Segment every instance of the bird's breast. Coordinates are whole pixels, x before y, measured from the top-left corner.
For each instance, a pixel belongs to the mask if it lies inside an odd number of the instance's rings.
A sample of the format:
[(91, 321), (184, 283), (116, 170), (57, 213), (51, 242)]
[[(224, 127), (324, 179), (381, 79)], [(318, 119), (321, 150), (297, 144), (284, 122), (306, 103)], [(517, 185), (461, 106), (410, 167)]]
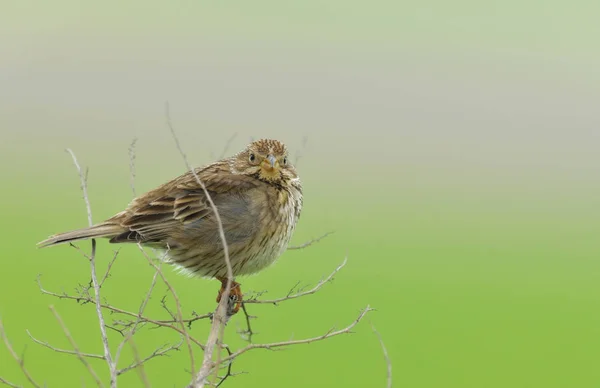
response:
[(256, 198), (257, 221), (258, 227), (252, 242), (247, 246), (253, 248), (239, 262), (234, 264), (236, 274), (248, 274), (257, 272), (270, 265), (286, 250), (296, 225), (302, 205), (302, 197), (301, 192), (282, 188), (266, 191), (262, 199)]

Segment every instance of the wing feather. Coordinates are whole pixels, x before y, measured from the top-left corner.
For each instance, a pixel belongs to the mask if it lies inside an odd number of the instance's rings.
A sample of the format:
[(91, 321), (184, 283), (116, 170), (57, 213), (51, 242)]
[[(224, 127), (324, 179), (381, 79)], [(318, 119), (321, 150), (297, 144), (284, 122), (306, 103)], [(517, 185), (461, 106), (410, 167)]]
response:
[[(187, 225), (192, 224), (196, 226), (205, 219), (212, 217), (212, 211), (204, 191), (190, 171), (183, 175), (136, 199), (125, 212), (118, 214), (115, 218), (122, 226), (130, 230), (111, 239), (111, 242), (150, 242), (167, 243), (172, 234), (183, 233)], [(253, 178), (243, 175), (235, 174), (230, 171), (228, 163), (212, 164), (196, 172), (214, 201), (218, 205), (223, 196), (236, 195), (257, 186), (257, 182)]]

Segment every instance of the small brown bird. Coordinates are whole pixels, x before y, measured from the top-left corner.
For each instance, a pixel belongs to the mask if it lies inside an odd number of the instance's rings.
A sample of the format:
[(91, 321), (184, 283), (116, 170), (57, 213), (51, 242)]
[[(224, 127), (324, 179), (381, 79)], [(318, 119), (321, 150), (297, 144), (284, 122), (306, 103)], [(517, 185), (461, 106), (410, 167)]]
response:
[[(230, 260), (234, 276), (256, 273), (273, 263), (286, 249), (299, 218), (303, 202), (301, 183), (295, 169), (290, 163), (287, 149), (284, 144), (276, 140), (263, 139), (253, 142), (236, 155), (194, 170), (205, 186), (218, 210), (229, 250)], [(220, 280), (222, 285), (217, 302), (227, 283), (227, 269), (217, 222), (204, 191), (192, 172), (188, 172), (134, 199), (126, 209), (105, 221), (90, 227), (55, 235), (37, 244), (42, 247), (89, 238), (110, 238), (110, 243), (136, 243), (168, 251), (169, 261), (192, 274)], [(237, 299), (234, 314), (240, 308), (241, 294), (239, 283), (233, 282), (231, 286), (231, 296)]]

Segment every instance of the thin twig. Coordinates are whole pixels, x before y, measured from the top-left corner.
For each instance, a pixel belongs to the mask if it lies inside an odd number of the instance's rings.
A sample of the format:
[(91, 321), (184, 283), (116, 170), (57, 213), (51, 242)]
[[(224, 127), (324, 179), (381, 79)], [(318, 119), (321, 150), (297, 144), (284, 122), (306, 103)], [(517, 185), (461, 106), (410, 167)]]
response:
[(6, 380), (4, 378), (0, 377), (0, 383), (1, 383), (10, 387), (15, 388), (22, 388), (22, 387)]
[(255, 333), (254, 332), (251, 325), (251, 319), (257, 318), (256, 317), (249, 314), (247, 310), (246, 305), (243, 301), (242, 303), (242, 309), (245, 316), (246, 323), (246, 327), (247, 327), (245, 331), (240, 331), (239, 333), (243, 339), (245, 334), (246, 338), (245, 339), (250, 343), (252, 343), (252, 338)]
[[(221, 380), (217, 383), (212, 384), (216, 387), (222, 386), (221, 385), (231, 376), (233, 376), (244, 372), (236, 373), (237, 374), (232, 373), (232, 368), (233, 362), (229, 362), (227, 366), (227, 370), (225, 375), (221, 377), (219, 375), (215, 378)], [(225, 346), (224, 349), (228, 352), (228, 356), (233, 354), (229, 347)]]
[(153, 276), (151, 284), (141, 305), (138, 312), (138, 316), (132, 328), (130, 329), (125, 337), (118, 346), (115, 355), (114, 360), (115, 364), (118, 364), (118, 360), (120, 356), (122, 350), (124, 346), (135, 334), (141, 321), (141, 318), (144, 312), (153, 290), (155, 286), (158, 275), (158, 269)]
[(25, 366), (23, 357), (20, 357), (14, 350), (7, 336), (1, 318), (0, 320), (0, 336), (11, 355), (16, 361), (20, 368), (22, 372), (30, 383), (35, 387), (39, 388), (40, 386), (33, 378), (26, 368)]
[(255, 299), (245, 300), (244, 303), (261, 304), (276, 304), (288, 300), (299, 298), (308, 295), (313, 294), (320, 290), (326, 283), (331, 282), (336, 274), (345, 266), (347, 262), (347, 258), (344, 258), (343, 262), (328, 276), (320, 281), (312, 288), (308, 290), (295, 293), (292, 293), (293, 288), (287, 296), (275, 299), (267, 300), (263, 300)]
[(392, 364), (387, 349), (381, 336), (379, 332), (378, 332), (373, 324), (371, 324), (373, 332), (375, 333), (379, 340), (387, 367), (387, 381), (386, 388), (392, 388)]
[[(134, 367), (138, 373), (140, 379), (145, 387), (151, 387), (151, 385), (145, 370), (145, 368), (139, 354), (139, 351), (135, 342), (133, 338), (129, 338), (128, 342), (130, 345), (133, 354), (135, 367)], [(119, 375), (120, 370), (117, 372)]]
[(136, 196), (135, 182), (136, 175), (135, 164), (135, 157), (136, 159), (135, 149), (136, 143), (138, 139), (134, 137), (130, 145), (128, 150), (129, 156), (130, 180), (130, 185), (134, 199), (137, 195)]
[[(101, 302), (99, 282), (97, 278), (95, 262), (96, 243), (95, 239), (91, 239), (91, 253), (89, 257), (92, 279), (95, 296), (96, 313), (98, 317), (102, 342), (104, 350), (104, 356), (108, 366), (110, 375), (110, 384), (111, 388), (116, 388), (117, 383), (116, 366), (112, 360), (106, 328), (105, 322), (101, 306)], [(82, 170), (73, 151), (67, 149), (71, 156), (80, 176), (81, 186), (87, 210), (89, 227), (93, 226), (91, 207), (87, 190), (87, 176), (83, 174)]]
[(88, 362), (86, 358), (80, 351), (76, 343), (71, 335), (69, 330), (60, 316), (52, 304), (49, 308), (55, 317), (62, 329), (66, 337), (69, 341), (74, 350), (75, 354), (84, 365), (99, 387), (103, 387), (104, 386), (102, 382), (92, 367)]
[(91, 207), (87, 190), (87, 175), (88, 171), (84, 174), (81, 168), (73, 151), (67, 148), (66, 150), (71, 156), (74, 164), (78, 172), (80, 179), (80, 187), (83, 194), (83, 198), (85, 202), (87, 213), (89, 226), (93, 226)]
[(313, 342), (319, 341), (343, 334), (351, 333), (351, 331), (364, 317), (367, 313), (373, 310), (368, 306), (361, 311), (359, 315), (351, 324), (340, 330), (335, 330), (331, 329), (324, 334), (320, 336), (305, 339), (277, 342), (266, 344), (251, 344), (235, 352), (231, 355), (222, 359), (221, 363), (232, 361), (242, 354), (254, 349), (271, 349), (288, 346), (302, 344), (307, 344)]
[[(185, 335), (185, 331), (180, 328), (173, 325), (175, 323), (180, 323), (179, 319), (175, 321), (171, 320), (157, 320), (144, 316), (140, 316), (136, 313), (132, 312), (107, 304), (101, 304), (101, 307), (112, 312), (136, 318), (140, 317), (142, 321), (162, 327), (166, 327), (175, 331), (181, 335)], [(38, 276), (38, 285), (42, 293), (48, 295), (61, 299), (68, 299), (86, 303), (94, 303), (93, 299), (88, 296), (76, 296), (65, 294), (60, 294), (53, 292), (44, 289)], [(204, 315), (197, 315), (191, 318), (180, 321), (189, 326), (196, 321), (212, 317), (212, 314), (206, 314)], [(192, 336), (189, 336), (190, 340), (203, 349), (204, 345)]]
[(225, 145), (219, 158), (219, 159), (223, 159), (226, 155), (233, 141), (237, 136), (237, 133), (234, 133), (227, 141)]
[[(192, 370), (193, 371), (195, 366), (193, 350), (191, 343), (191, 338), (183, 320), (183, 317), (180, 302), (176, 292), (170, 283), (166, 278), (161, 270), (159, 266), (155, 265), (150, 257), (146, 253), (140, 243), (137, 243), (138, 247), (151, 266), (152, 266), (159, 275), (172, 294), (176, 305), (177, 313), (177, 320), (181, 327), (182, 335), (183, 333), (188, 349)], [(201, 345), (200, 345), (203, 349), (205, 348)]]
[(319, 242), (320, 241), (326, 237), (334, 233), (333, 231), (330, 231), (317, 238), (311, 240), (304, 243), (300, 245), (294, 246), (290, 246), (286, 249), (289, 250), (296, 250), (303, 249), (310, 246), (315, 243)]
[(304, 136), (302, 142), (302, 149), (296, 152), (296, 156), (294, 162), (294, 166), (297, 167), (300, 159), (303, 155), (302, 151), (306, 149), (308, 138), (307, 136)]
[(88, 261), (91, 260), (91, 257), (80, 248), (72, 242), (70, 242), (69, 245), (71, 247), (78, 251), (83, 257), (85, 257)]
[(141, 366), (148, 361), (154, 358), (165, 355), (169, 352), (173, 350), (179, 350), (180, 346), (184, 343), (182, 339), (180, 342), (174, 345), (168, 346), (164, 345), (155, 350), (152, 354), (143, 359), (135, 361), (135, 362), (128, 366), (117, 371), (119, 375), (120, 375), (138, 367)]
[(229, 251), (221, 219), (217, 208), (204, 184), (200, 179), (195, 170), (189, 164), (187, 157), (180, 144), (171, 121), (168, 101), (166, 104), (166, 116), (167, 124), (171, 132), (177, 147), (182, 157), (187, 168), (192, 174), (202, 189), (213, 212), (217, 223), (220, 238), (223, 248), (225, 262), (227, 269), (227, 283), (224, 291), (221, 296), (221, 300), (216, 309), (204, 352), (204, 356), (201, 368), (196, 376), (193, 367), (192, 369), (193, 379), (192, 386), (201, 388), (205, 385), (214, 365), (212, 360), (214, 351), (222, 334), (221, 334), (228, 319), (228, 309), (229, 297), (233, 280), (233, 273), (229, 255)]
[(55, 347), (49, 344), (48, 342), (39, 340), (32, 335), (29, 330), (25, 331), (34, 342), (51, 350), (58, 353), (63, 353), (71, 355), (79, 355), (84, 357), (104, 360), (104, 356), (99, 354), (93, 354), (89, 353), (77, 352), (73, 350), (68, 350)]
[(101, 281), (100, 282), (99, 287), (101, 288), (109, 276), (111, 271), (112, 267), (116, 260), (120, 251), (120, 249), (118, 249), (114, 251), (114, 252), (112, 260), (110, 261), (108, 265), (105, 273)]

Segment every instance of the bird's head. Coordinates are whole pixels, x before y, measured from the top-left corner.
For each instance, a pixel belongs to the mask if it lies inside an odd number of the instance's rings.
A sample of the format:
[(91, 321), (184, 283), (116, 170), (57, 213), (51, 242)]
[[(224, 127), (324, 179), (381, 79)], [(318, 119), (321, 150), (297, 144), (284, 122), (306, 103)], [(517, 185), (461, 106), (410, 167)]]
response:
[(297, 177), (296, 171), (290, 162), (288, 152), (286, 146), (278, 140), (262, 139), (251, 143), (242, 151), (236, 155), (234, 164), (237, 171), (245, 175), (251, 176), (271, 184), (281, 184), (289, 181)]

